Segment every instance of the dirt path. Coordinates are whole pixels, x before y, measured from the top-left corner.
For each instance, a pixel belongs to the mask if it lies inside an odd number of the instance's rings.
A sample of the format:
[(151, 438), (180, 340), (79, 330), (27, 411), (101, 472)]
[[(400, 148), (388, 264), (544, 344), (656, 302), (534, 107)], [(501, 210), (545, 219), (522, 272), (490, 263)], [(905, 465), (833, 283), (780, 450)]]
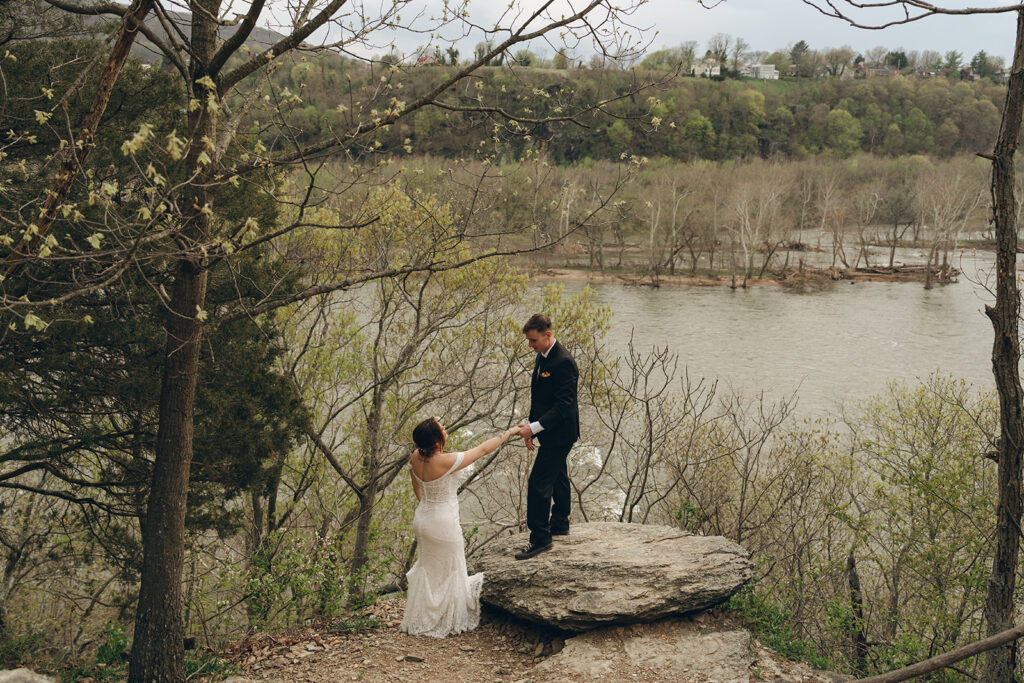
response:
[[(258, 636), (239, 644), (224, 654), (240, 666), (243, 676), (229, 679), (230, 683), (258, 681), (326, 683), (337, 681), (439, 683), (458, 681), (469, 683), (539, 683), (546, 681), (569, 683), (574, 677), (531, 672), (532, 667), (563, 646), (559, 633), (486, 611), (479, 628), (455, 637), (439, 639), (406, 635), (398, 630), (405, 604), (404, 598), (388, 598), (365, 610), (362, 616), (377, 626), (356, 631), (309, 630), (294, 634)], [(753, 641), (754, 662), (750, 670), (750, 681), (774, 681), (778, 683), (829, 683), (838, 680), (784, 659)], [(663, 680), (652, 672), (637, 670), (629, 680), (652, 683)], [(708, 679), (697, 674), (691, 681), (707, 683)]]
[(474, 681), (513, 682), (529, 677), (527, 671), (551, 650), (551, 635), (486, 616), (479, 628), (452, 638), (439, 639), (406, 635), (398, 630), (404, 609), (404, 598), (382, 600), (367, 610), (365, 616), (379, 621), (379, 626), (357, 632), (337, 633), (314, 631), (278, 636), (259, 636), (242, 644), (228, 655), (242, 667), (244, 677), (251, 680), (300, 682), (353, 681), (404, 681), (415, 682)]

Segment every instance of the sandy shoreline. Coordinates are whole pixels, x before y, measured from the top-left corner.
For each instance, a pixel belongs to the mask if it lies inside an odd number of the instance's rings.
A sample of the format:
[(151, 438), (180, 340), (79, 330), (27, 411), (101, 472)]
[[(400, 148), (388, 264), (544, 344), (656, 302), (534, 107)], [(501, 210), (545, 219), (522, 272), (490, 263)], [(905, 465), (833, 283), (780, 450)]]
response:
[[(658, 285), (654, 285), (650, 277), (636, 273), (615, 273), (565, 268), (547, 268), (543, 269), (532, 269), (528, 272), (535, 280), (553, 282), (567, 282), (597, 284), (616, 284), (634, 286), (730, 286), (732, 277), (720, 276), (663, 275), (658, 277)], [(746, 286), (779, 286), (782, 280), (766, 278), (749, 278)], [(743, 277), (739, 277), (736, 282), (740, 287)]]
[[(662, 286), (717, 287), (730, 287), (733, 281), (731, 275), (660, 275), (655, 283), (649, 276), (638, 273), (613, 273), (570, 268), (535, 268), (526, 270), (534, 280), (545, 282), (564, 282), (594, 284), (612, 284), (653, 287)], [(835, 281), (911, 282), (924, 283), (923, 267), (898, 267), (889, 272), (878, 272), (879, 269), (836, 270), (826, 269), (809, 269), (805, 267), (803, 273), (793, 270), (782, 277), (764, 278), (748, 278), (746, 287), (778, 287), (793, 283), (805, 283), (816, 282), (823, 284)], [(742, 276), (738, 276), (735, 281), (737, 287), (743, 286)]]

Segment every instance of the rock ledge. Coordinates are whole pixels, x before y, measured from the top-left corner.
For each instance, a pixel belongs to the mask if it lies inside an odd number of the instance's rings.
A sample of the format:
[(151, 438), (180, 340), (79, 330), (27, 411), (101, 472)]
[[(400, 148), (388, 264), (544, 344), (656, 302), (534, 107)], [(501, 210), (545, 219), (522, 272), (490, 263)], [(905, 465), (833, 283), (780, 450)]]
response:
[(725, 538), (697, 536), (672, 527), (618, 523), (575, 524), (568, 537), (556, 537), (553, 549), (523, 562), (513, 559), (514, 552), (528, 544), (527, 533), (507, 537), (489, 545), (472, 563), (472, 571), (485, 571), (482, 601), (519, 617), (570, 631), (584, 631), (611, 625), (651, 622), (667, 616), (687, 614), (712, 607), (728, 599), (753, 575), (748, 551)]

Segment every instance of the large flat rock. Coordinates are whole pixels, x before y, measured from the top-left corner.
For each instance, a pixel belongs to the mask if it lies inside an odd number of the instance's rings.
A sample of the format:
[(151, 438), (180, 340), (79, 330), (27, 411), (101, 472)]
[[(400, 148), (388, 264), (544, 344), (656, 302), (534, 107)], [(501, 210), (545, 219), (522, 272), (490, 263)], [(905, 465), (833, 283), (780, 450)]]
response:
[(698, 536), (672, 527), (618, 523), (574, 524), (568, 537), (556, 537), (553, 549), (528, 560), (514, 560), (513, 553), (528, 544), (527, 533), (501, 539), (487, 547), (472, 563), (472, 571), (486, 572), (481, 600), (522, 618), (572, 631), (584, 631), (610, 625), (649, 622), (673, 615), (687, 614), (718, 605), (738, 590), (752, 576), (753, 566), (746, 549), (724, 538)]

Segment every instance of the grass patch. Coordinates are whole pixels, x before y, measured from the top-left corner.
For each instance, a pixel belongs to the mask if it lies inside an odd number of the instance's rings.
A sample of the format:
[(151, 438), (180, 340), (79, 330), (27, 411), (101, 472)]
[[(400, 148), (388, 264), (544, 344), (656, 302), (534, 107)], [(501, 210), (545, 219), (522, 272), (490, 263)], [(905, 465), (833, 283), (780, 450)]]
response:
[(360, 632), (377, 629), (382, 627), (383, 623), (379, 618), (371, 616), (350, 615), (332, 623), (327, 627), (327, 632), (333, 634)]
[(221, 681), (233, 675), (240, 674), (241, 671), (236, 664), (220, 657), (217, 653), (207, 650), (203, 650), (186, 657), (186, 680), (193, 681)]
[(723, 608), (736, 612), (761, 643), (790, 660), (804, 662), (815, 668), (822, 669), (834, 669), (835, 664), (830, 658), (821, 656), (810, 642), (797, 637), (793, 631), (790, 612), (750, 587), (745, 587), (726, 602)]
[(13, 636), (0, 641), (0, 668), (8, 669), (20, 667), (37, 652), (48, 645), (48, 641), (44, 633), (37, 633), (23, 636)]

